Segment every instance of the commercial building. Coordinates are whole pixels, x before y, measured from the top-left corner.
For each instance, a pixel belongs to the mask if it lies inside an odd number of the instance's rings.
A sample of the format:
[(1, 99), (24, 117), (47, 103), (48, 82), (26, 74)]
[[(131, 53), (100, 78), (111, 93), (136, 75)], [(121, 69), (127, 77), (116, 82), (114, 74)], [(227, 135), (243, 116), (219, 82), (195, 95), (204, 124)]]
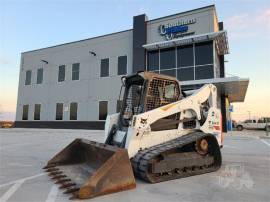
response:
[(121, 84), (120, 78), (124, 75), (135, 73), (139, 71), (152, 71), (177, 77), (180, 81), (183, 90), (197, 89), (206, 83), (214, 83), (218, 88), (218, 101), (223, 117), (223, 128), (226, 132), (230, 103), (244, 101), (249, 80), (236, 77), (225, 77), (224, 55), (229, 53), (227, 34), (223, 27), (223, 23), (218, 21), (215, 5), (209, 6), (156, 19), (148, 20), (146, 14), (134, 16), (132, 29), (106, 35), (73, 42), (26, 52), (22, 53), (15, 126), (20, 127), (80, 128), (102, 129), (107, 114), (116, 113), (119, 109), (121, 102), (119, 95)]

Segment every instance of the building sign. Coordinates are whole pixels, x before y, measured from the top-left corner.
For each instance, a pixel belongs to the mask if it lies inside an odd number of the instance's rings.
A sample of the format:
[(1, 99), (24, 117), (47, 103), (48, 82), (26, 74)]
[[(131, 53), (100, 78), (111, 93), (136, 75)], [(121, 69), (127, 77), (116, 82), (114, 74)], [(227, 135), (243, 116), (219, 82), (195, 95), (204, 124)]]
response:
[(193, 19), (183, 20), (178, 20), (178, 21), (174, 23), (170, 23), (162, 25), (159, 26), (159, 31), (160, 35), (165, 36), (166, 40), (170, 40), (172, 39), (181, 37), (194, 34), (196, 32), (192, 31), (189, 31), (189, 25), (196, 23), (196, 18), (191, 18)]

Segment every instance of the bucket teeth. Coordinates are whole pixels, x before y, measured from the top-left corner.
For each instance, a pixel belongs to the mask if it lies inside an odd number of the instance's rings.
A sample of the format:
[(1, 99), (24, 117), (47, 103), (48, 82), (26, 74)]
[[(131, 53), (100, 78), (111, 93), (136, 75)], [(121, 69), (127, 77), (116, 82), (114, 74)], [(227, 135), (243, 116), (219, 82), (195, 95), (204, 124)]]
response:
[(57, 168), (53, 167), (55, 168), (50, 168), (46, 169), (46, 172), (52, 172), (59, 171), (59, 168)]
[(55, 172), (50, 172), (49, 175), (52, 176), (59, 175), (63, 173), (62, 171), (53, 171)]
[(52, 179), (59, 179), (67, 177), (66, 175), (57, 175), (51, 178)]
[(60, 184), (71, 181), (71, 179), (61, 179), (55, 182), (56, 184)]
[(52, 164), (53, 165), (48, 165), (42, 168), (45, 169), (56, 167), (56, 165)]
[(65, 194), (73, 193), (80, 190), (78, 189), (80, 188), (73, 187), (75, 188), (68, 189), (68, 190), (63, 193)]
[(63, 184), (63, 185), (59, 187), (61, 189), (66, 188), (77, 185), (74, 183), (65, 183), (67, 184)]
[(82, 139), (76, 139), (63, 149), (47, 162), (47, 164), (44, 168), (52, 182), (56, 183), (61, 191), (73, 199), (83, 199), (92, 198), (101, 195), (125, 190), (135, 188), (136, 185), (127, 150), (116, 147)]

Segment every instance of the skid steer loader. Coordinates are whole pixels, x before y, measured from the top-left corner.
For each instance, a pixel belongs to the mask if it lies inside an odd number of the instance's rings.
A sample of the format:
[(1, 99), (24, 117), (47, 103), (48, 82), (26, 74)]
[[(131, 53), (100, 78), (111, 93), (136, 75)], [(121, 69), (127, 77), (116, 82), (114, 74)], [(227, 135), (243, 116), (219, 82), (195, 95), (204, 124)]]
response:
[(175, 78), (150, 72), (141, 72), (121, 79), (125, 89), (120, 113), (108, 115), (105, 124), (104, 144), (84, 139), (76, 139), (48, 162), (45, 168), (51, 177), (64, 188), (68, 189), (63, 193), (72, 193), (72, 198), (85, 199), (133, 188), (136, 186), (134, 175), (150, 183), (155, 183), (215, 171), (221, 167), (221, 154), (220, 149), (222, 145), (221, 114), (217, 106), (217, 88), (211, 84), (205, 85), (189, 96), (181, 90), (179, 83)]

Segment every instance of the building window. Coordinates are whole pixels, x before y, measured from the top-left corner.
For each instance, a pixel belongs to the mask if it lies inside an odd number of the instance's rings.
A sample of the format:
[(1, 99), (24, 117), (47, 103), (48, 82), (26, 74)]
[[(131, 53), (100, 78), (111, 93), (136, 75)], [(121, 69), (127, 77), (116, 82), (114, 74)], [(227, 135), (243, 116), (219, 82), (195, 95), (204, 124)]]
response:
[(196, 66), (195, 69), (195, 79), (197, 80), (201, 79), (205, 79), (214, 78), (214, 70), (213, 65), (206, 65), (202, 66)]
[(61, 65), (60, 67), (59, 65), (58, 78), (58, 82), (63, 82), (65, 79), (65, 65)]
[(72, 64), (72, 80), (79, 80), (80, 70), (80, 63), (76, 63)]
[(194, 49), (193, 45), (186, 45), (188, 46), (183, 46), (177, 47), (177, 79), (181, 81), (195, 80), (194, 79)]
[(194, 80), (194, 67), (190, 67), (186, 68), (178, 68), (177, 71), (177, 78), (179, 81), (183, 81)]
[(160, 71), (160, 74), (166, 75), (174, 77), (176, 77), (176, 69), (168, 69), (170, 70), (166, 70)]
[(33, 71), (30, 70), (26, 71), (25, 85), (30, 85), (31, 83), (31, 76), (32, 72)]
[(160, 50), (160, 70), (165, 69), (169, 69), (176, 68), (176, 63), (175, 52), (175, 48), (172, 48), (168, 49), (164, 49)]
[(121, 109), (122, 103), (124, 101), (120, 100), (117, 100), (116, 113), (119, 113)]
[(189, 46), (185, 46), (177, 47), (177, 65), (178, 69), (179, 67), (183, 67), (194, 66), (194, 58), (193, 49), (193, 45), (187, 45)]
[(56, 120), (63, 120), (63, 103), (57, 103), (56, 106)]
[(22, 120), (28, 120), (28, 117), (29, 105), (23, 105), (23, 109)]
[(101, 59), (100, 75), (100, 77), (108, 77), (109, 75), (109, 58), (104, 58), (106, 59)]
[(156, 50), (147, 52), (147, 70), (166, 75), (177, 77), (178, 80), (183, 81), (214, 78), (214, 74), (213, 53), (213, 41), (208, 41), (206, 42), (180, 46), (173, 48), (169, 48)]
[(211, 41), (209, 42), (207, 42), (195, 44), (195, 80), (204, 79), (214, 78), (214, 74), (213, 57), (213, 42)]
[(202, 65), (209, 64), (213, 64), (213, 42), (211, 41), (209, 42), (207, 42), (195, 44), (195, 65)]
[(70, 105), (70, 120), (77, 120), (77, 114), (78, 104), (74, 102), (73, 101)]
[(108, 111), (108, 101), (99, 101), (99, 120), (106, 120), (107, 115)]
[(118, 75), (123, 75), (127, 74), (127, 56), (119, 56), (118, 59)]
[(41, 84), (43, 81), (43, 68), (39, 68), (37, 71), (37, 84)]
[(157, 50), (155, 51), (149, 51), (147, 54), (147, 70), (150, 71), (158, 71), (159, 69), (159, 51)]
[(41, 105), (42, 104), (35, 104), (34, 113), (34, 120), (40, 120)]

